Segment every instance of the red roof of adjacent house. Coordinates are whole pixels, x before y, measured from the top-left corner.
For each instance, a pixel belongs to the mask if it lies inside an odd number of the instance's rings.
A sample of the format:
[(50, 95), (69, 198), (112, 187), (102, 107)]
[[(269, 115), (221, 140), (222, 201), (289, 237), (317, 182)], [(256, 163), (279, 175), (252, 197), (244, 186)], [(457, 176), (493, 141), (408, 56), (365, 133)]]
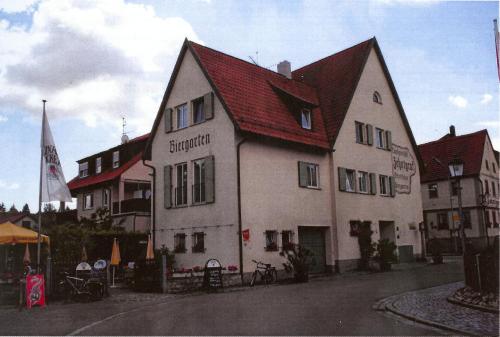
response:
[(5, 213), (7, 214), (0, 215), (0, 224), (7, 222), (9, 222), (14, 223), (27, 216), (34, 220), (35, 220), (30, 214), (22, 213)]
[[(464, 170), (463, 175), (475, 175), (480, 173), (484, 149), (485, 140), (488, 135), (486, 130), (482, 130), (474, 133), (458, 136), (447, 135), (438, 140), (431, 142), (419, 145), (418, 148), (424, 163), (425, 170), (421, 174), (421, 182), (426, 182), (449, 179), (449, 174), (448, 164), (455, 158), (461, 159), (464, 163)], [(439, 162), (434, 159), (435, 157)]]
[(115, 169), (111, 169), (101, 173), (97, 175), (91, 175), (87, 177), (83, 178), (75, 177), (68, 183), (68, 187), (72, 193), (81, 188), (86, 187), (113, 180), (118, 178), (127, 170), (140, 160), (142, 156), (143, 152), (142, 151), (135, 155), (128, 161), (119, 167)]

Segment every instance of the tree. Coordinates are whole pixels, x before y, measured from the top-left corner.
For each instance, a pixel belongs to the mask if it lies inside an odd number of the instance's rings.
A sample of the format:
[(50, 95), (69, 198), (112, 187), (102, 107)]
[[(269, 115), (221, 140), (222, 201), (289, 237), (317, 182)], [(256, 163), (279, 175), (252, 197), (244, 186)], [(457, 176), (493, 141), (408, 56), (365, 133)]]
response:
[(30, 214), (31, 213), (29, 207), (30, 206), (26, 203), (23, 207), (22, 209), (22, 213), (26, 214)]
[(43, 212), (46, 213), (51, 213), (55, 212), (56, 209), (55, 208), (51, 203), (47, 203), (44, 205)]
[(2, 203), (4, 202), (0, 203), (0, 213), (4, 213), (6, 212), (6, 208), (4, 203)]
[(18, 211), (16, 207), (15, 208), (15, 204), (12, 204), (12, 205), (9, 210), (9, 213), (18, 213)]

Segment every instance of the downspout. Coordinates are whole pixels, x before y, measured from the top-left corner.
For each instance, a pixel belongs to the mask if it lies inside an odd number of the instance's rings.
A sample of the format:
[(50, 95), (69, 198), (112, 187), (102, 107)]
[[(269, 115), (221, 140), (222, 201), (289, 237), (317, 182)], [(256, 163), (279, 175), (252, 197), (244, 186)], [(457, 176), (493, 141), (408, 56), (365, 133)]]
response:
[(240, 187), (241, 182), (240, 161), (240, 148), (243, 143), (245, 143), (247, 139), (243, 138), (237, 145), (237, 177), (238, 211), (238, 223), (239, 245), (239, 266), (241, 281), (243, 284), (243, 250), (242, 229), (242, 224), (241, 201), (241, 185)]
[(488, 225), (486, 222), (486, 205), (485, 200), (486, 202), (486, 196), (484, 193), (483, 185), (483, 181), (481, 179), (479, 175), (477, 179), (479, 183), (480, 191), (479, 189), (480, 195), (480, 199), (481, 213), (483, 228), (484, 229), (487, 242), (487, 247), (489, 247), (490, 246), (489, 241), (488, 229)]
[(146, 163), (144, 159), (142, 159), (143, 165), (152, 169), (152, 173), (148, 175), (152, 176), (152, 191), (151, 206), (152, 204), (151, 210), (152, 214), (151, 215), (151, 224), (152, 230), (151, 230), (153, 246), (153, 251), (155, 248), (156, 229), (155, 216), (155, 211), (156, 189), (156, 168), (153, 166)]

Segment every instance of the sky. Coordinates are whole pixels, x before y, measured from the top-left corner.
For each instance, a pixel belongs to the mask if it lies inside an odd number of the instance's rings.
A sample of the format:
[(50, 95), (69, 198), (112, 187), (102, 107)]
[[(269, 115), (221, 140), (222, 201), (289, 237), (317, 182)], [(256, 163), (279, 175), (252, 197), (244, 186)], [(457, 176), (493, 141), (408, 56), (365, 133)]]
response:
[(38, 208), (38, 196), (42, 99), (46, 99), (48, 118), (67, 182), (78, 174), (76, 160), (119, 144), (122, 131), (122, 116), (127, 120), (126, 131), (130, 138), (149, 132), (182, 44), (186, 38), (248, 61), (252, 57), (262, 66), (275, 70), (277, 63), (285, 59), (291, 62), (293, 70), (375, 36), (378, 41), (418, 144), (437, 139), (448, 132), (449, 125), (454, 124), (459, 135), (487, 128), (495, 149), (500, 149), (499, 114), (499, 80), (497, 75), (493, 20), (499, 16), (498, 1), (380, 0), (340, 1), (318, 0), (277, 1), (184, 0), (140, 1), (108, 0), (103, 1), (49, 0), (0, 0), (0, 150), (4, 163), (0, 168), (0, 201), (9, 207), (14, 203), (19, 210), (27, 202), (33, 212)]

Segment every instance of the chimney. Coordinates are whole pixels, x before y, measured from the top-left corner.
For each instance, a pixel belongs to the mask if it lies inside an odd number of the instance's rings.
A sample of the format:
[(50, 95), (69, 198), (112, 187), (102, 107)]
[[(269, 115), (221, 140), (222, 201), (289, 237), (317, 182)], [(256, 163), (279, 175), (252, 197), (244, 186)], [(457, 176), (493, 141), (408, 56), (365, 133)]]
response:
[(452, 137), (456, 136), (455, 126), (453, 125), (452, 124), (449, 128), (449, 132), (450, 136), (454, 136)]
[(288, 78), (289, 79), (291, 79), (291, 65), (289, 61), (285, 60), (277, 64), (277, 72), (282, 75)]

